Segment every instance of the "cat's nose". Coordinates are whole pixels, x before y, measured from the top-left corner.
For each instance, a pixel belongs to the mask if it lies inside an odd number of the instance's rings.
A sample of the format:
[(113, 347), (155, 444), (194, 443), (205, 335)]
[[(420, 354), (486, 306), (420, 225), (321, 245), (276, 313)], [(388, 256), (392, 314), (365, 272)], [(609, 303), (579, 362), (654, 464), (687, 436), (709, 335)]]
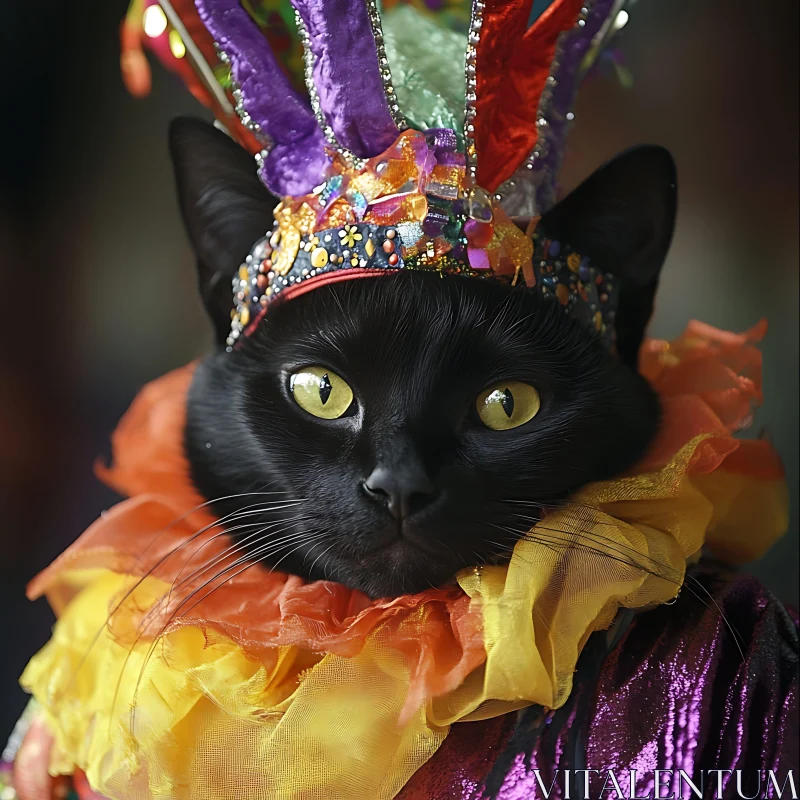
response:
[(437, 492), (426, 473), (421, 469), (394, 470), (383, 466), (377, 466), (363, 484), (364, 491), (376, 501), (383, 503), (394, 518), (401, 521), (429, 505), (437, 497)]

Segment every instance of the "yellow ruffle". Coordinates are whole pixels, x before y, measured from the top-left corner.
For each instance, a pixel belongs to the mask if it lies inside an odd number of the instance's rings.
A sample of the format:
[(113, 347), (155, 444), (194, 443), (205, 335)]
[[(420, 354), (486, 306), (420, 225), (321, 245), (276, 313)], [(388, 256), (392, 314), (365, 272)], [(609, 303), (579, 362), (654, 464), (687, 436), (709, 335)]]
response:
[[(782, 481), (741, 479), (721, 471), (689, 475), (686, 467), (705, 437), (697, 437), (660, 471), (586, 487), (567, 508), (547, 516), (517, 548), (508, 567), (486, 567), (459, 574), (458, 583), (482, 611), (487, 660), (454, 691), (428, 701), (409, 718), (403, 713), (409, 682), (408, 666), (379, 626), (359, 655), (348, 658), (282, 646), (270, 666), (250, 656), (229, 638), (189, 625), (170, 631), (155, 643), (141, 640), (130, 646), (143, 613), (169, 590), (168, 584), (151, 577), (145, 579), (114, 615), (113, 632), (105, 625), (108, 613), (136, 580), (104, 569), (67, 572), (64, 579), (80, 589), (62, 610), (52, 639), (27, 667), (21, 683), (39, 699), (57, 739), (51, 769), (55, 774), (84, 769), (92, 786), (114, 800), (257, 798), (261, 800), (344, 800), (394, 797), (415, 771), (437, 750), (452, 723), (492, 717), (535, 702), (554, 709), (566, 701), (579, 652), (591, 632), (609, 626), (619, 607), (643, 608), (670, 600), (681, 588), (686, 562), (697, 556), (709, 531), (742, 561), (758, 557), (784, 529), (786, 510)], [(743, 499), (760, 539), (737, 537)], [(416, 618), (403, 624), (424, 624), (424, 605)]]
[[(103, 569), (85, 573), (86, 586), (66, 608), (49, 643), (28, 665), (21, 682), (39, 698), (57, 739), (50, 767), (54, 774), (68, 774), (83, 768), (92, 786), (111, 798), (221, 800), (231, 798), (341, 798), (394, 796), (408, 777), (407, 763), (424, 764), (447, 734), (426, 724), (423, 708), (406, 727), (396, 725), (408, 682), (407, 669), (381, 652), (380, 636), (354, 659), (309, 654), (292, 647), (281, 648), (272, 670), (248, 655), (230, 640), (189, 625), (166, 634), (155, 646), (141, 640), (129, 649), (104, 627), (108, 610), (133, 584), (130, 578)], [(123, 619), (115, 618), (114, 630), (134, 622), (138, 610), (149, 607), (169, 590), (169, 584), (148, 577), (136, 588), (134, 602), (125, 602)]]

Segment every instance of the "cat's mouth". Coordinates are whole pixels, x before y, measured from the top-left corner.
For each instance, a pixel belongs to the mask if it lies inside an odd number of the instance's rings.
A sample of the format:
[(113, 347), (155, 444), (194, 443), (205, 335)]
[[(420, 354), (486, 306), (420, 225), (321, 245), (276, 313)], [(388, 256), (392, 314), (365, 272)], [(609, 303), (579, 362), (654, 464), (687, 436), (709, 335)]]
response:
[(440, 559), (445, 555), (448, 549), (418, 525), (405, 521), (399, 520), (376, 532), (357, 560), (362, 564), (373, 561), (377, 557), (412, 560), (420, 555)]
[(340, 562), (343, 577), (347, 575), (346, 583), (360, 589), (373, 597), (409, 594), (442, 585), (451, 579), (463, 565), (447, 547), (419, 532), (395, 529), (394, 536), (384, 536), (357, 554), (351, 555), (348, 559), (350, 566)]
[(404, 529), (402, 525), (398, 525), (398, 533), (388, 541), (382, 542), (365, 554), (366, 558), (382, 555), (398, 558), (407, 558), (420, 554), (438, 558), (442, 557), (444, 548), (418, 534)]

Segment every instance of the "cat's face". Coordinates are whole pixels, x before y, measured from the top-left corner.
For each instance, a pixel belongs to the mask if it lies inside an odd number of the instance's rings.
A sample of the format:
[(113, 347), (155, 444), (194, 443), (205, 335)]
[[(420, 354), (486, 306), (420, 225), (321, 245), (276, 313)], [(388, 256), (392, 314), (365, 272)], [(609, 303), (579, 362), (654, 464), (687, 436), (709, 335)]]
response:
[[(443, 585), (462, 568), (507, 560), (514, 546), (547, 508), (558, 504), (587, 482), (611, 477), (631, 466), (644, 452), (658, 428), (658, 404), (652, 392), (635, 371), (635, 355), (650, 311), (658, 267), (642, 281), (624, 282), (618, 318), (621, 357), (609, 354), (593, 334), (533, 290), (515, 289), (487, 281), (411, 271), (324, 286), (273, 307), (241, 348), (229, 354), (221, 348), (199, 365), (190, 393), (185, 441), (193, 481), (226, 523), (242, 554), (273, 568), (314, 579), (332, 579), (375, 596), (391, 596)], [(215, 134), (202, 133), (188, 150), (177, 148), (177, 169), (184, 213), (199, 256), (202, 295), (223, 340), (230, 309), (229, 281), (244, 253), (267, 226), (260, 188), (241, 177), (246, 162)], [(205, 177), (198, 180), (198, 151), (211, 150)], [(608, 226), (591, 217), (602, 232), (596, 250), (608, 249)], [(542, 221), (561, 231), (570, 226), (557, 214)], [(619, 237), (637, 257), (643, 248)], [(657, 249), (665, 250), (662, 234), (652, 234)], [(580, 229), (564, 237), (580, 246)], [(214, 186), (224, 187), (214, 210)], [(567, 219), (580, 219), (579, 207)]]
[[(243, 496), (218, 504), (221, 514), (243, 509), (260, 499), (245, 492), (268, 491), (285, 503), (280, 511), (254, 514), (246, 522), (263, 524), (265, 531), (245, 542), (270, 565), (311, 578), (330, 578), (377, 597), (412, 592), (445, 583), (464, 567), (507, 559), (517, 539), (531, 527), (541, 508), (557, 504), (586, 482), (615, 475), (641, 456), (656, 428), (658, 407), (647, 385), (556, 306), (530, 291), (513, 291), (492, 283), (412, 272), (327, 286), (276, 307), (239, 352), (213, 354), (200, 367), (192, 389), (186, 442), (196, 483), (206, 497)], [(255, 524), (239, 534), (242, 539), (258, 530)]]

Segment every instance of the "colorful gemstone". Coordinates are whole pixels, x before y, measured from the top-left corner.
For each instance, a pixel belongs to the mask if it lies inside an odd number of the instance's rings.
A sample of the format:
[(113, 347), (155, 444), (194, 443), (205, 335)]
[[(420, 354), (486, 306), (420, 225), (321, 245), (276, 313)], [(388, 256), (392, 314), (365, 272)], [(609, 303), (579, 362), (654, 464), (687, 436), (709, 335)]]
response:
[(339, 195), (343, 182), (343, 176), (337, 175), (329, 179), (324, 186), (320, 194), (320, 201), (322, 205), (326, 205), (331, 199)]
[(482, 271), (491, 269), (491, 264), (487, 253), (484, 249), (476, 248), (470, 246), (468, 249), (468, 254), (469, 264), (472, 269)]
[(388, 261), (389, 265), (394, 266), (398, 265), (399, 259), (397, 253), (393, 253), (389, 256)]
[(371, 258), (375, 251), (375, 244), (371, 238), (366, 241), (365, 248), (366, 255)]
[(348, 192), (347, 198), (354, 210), (358, 219), (361, 220), (366, 212), (368, 205), (366, 197), (360, 191)]
[[(391, 240), (387, 239), (382, 243), (382, 249), (388, 254), (394, 252), (395, 246)], [(387, 235), (388, 237), (388, 232)]]
[(464, 232), (471, 247), (482, 248), (488, 246), (492, 238), (494, 230), (494, 226), (486, 222), (479, 221), (475, 219), (468, 219), (464, 226)]
[(423, 232), (427, 235), (434, 238), (441, 236), (448, 221), (447, 215), (436, 209), (431, 208), (422, 223)]
[(472, 219), (484, 222), (488, 222), (492, 219), (491, 200), (487, 192), (481, 188), (476, 186), (471, 189), (468, 194), (466, 200), (467, 214)]

